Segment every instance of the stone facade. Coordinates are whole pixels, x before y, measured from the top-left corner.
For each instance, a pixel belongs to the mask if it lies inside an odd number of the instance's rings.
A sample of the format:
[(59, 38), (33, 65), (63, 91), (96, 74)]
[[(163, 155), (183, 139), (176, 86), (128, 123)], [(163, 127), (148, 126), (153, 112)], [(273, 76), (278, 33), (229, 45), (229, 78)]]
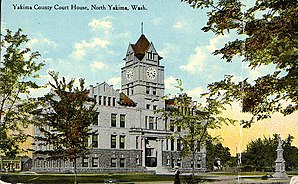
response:
[[(170, 171), (178, 167), (185, 170), (190, 170), (192, 162), (190, 158), (183, 158), (181, 154), (181, 146), (179, 141), (169, 139), (174, 130), (170, 126), (170, 120), (165, 121), (161, 118), (161, 114), (155, 113), (155, 110), (165, 108), (165, 103), (162, 98), (164, 95), (164, 66), (160, 66), (160, 60), (163, 58), (159, 56), (152, 43), (148, 41), (145, 35), (141, 35), (136, 44), (129, 44), (125, 58), (125, 66), (121, 68), (121, 92), (105, 82), (91, 86), (89, 95), (97, 100), (98, 118), (90, 128), (97, 133), (89, 139), (88, 144), (92, 146), (91, 153), (86, 157), (79, 160), (77, 167), (79, 172), (141, 172), (145, 171), (149, 168), (164, 168)], [(73, 166), (68, 162), (58, 165), (58, 161), (42, 161), (44, 156), (34, 155), (33, 162), (33, 170), (37, 171), (58, 172), (66, 172)], [(196, 171), (206, 171), (206, 150), (202, 149), (195, 156), (195, 165)], [(49, 149), (44, 146), (35, 149)]]

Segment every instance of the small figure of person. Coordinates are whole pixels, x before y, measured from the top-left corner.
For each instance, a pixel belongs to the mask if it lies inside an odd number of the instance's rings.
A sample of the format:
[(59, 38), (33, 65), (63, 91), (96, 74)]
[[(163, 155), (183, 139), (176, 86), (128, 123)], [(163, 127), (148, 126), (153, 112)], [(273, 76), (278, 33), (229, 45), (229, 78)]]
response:
[(179, 169), (176, 169), (175, 174), (175, 179), (174, 184), (180, 184), (180, 180), (179, 176), (180, 172)]

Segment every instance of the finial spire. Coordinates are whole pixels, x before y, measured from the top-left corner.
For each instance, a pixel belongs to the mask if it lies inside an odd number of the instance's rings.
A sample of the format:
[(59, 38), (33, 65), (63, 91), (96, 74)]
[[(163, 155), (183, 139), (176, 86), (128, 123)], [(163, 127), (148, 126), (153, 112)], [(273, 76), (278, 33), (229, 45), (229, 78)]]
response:
[(141, 33), (143, 36), (143, 28), (144, 30), (143, 21), (141, 24)]

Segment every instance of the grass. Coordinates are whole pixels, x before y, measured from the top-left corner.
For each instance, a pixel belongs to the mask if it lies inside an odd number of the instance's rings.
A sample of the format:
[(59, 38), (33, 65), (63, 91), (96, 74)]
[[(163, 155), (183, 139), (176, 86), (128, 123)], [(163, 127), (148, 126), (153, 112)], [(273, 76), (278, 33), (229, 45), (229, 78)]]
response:
[[(116, 181), (129, 183), (136, 182), (141, 182), (168, 181), (174, 181), (174, 176), (162, 175), (147, 174), (141, 173), (129, 173), (125, 174), (78, 174), (78, 182), (81, 183), (104, 183), (104, 181), (111, 180), (116, 180)], [(16, 174), (2, 174), (1, 180), (8, 182), (14, 183), (18, 183), (20, 182), (24, 183), (37, 184), (57, 184), (55, 183), (73, 184), (74, 182), (74, 175), (72, 174), (47, 174), (27, 175), (29, 174), (24, 175), (15, 173)]]
[[(122, 183), (147, 182), (155, 182), (157, 183), (161, 181), (166, 181), (173, 182), (175, 177), (176, 176), (170, 175), (160, 175), (140, 173), (125, 173), (103, 174), (105, 173), (99, 174), (88, 174), (84, 173), (82, 174), (78, 174), (78, 183), (103, 183), (108, 180), (113, 180), (118, 181)], [(62, 174), (58, 173), (54, 174), (43, 173), (37, 174), (30, 174), (8, 173), (4, 173), (0, 175), (1, 180), (12, 183), (38, 184), (56, 184), (60, 183), (67, 184), (74, 184), (74, 174)], [(233, 176), (237, 176), (237, 173), (215, 172), (205, 173), (200, 177), (197, 177), (197, 179), (202, 179), (206, 181), (208, 177)], [(256, 180), (267, 174), (271, 174), (273, 173), (259, 172), (242, 172), (240, 176), (257, 176)], [(287, 174), (292, 176), (294, 175), (298, 175), (298, 171), (287, 172)], [(187, 180), (187, 177), (183, 176), (179, 176), (181, 180)]]

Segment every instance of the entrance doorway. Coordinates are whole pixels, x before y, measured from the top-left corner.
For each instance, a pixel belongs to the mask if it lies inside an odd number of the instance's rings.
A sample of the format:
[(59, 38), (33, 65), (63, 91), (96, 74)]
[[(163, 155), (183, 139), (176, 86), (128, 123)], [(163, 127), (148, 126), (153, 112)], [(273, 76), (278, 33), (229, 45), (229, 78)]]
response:
[(145, 149), (145, 166), (150, 167), (156, 167), (157, 165), (157, 152), (156, 150), (157, 146), (157, 142), (156, 138), (152, 138), (148, 137), (146, 140)]

